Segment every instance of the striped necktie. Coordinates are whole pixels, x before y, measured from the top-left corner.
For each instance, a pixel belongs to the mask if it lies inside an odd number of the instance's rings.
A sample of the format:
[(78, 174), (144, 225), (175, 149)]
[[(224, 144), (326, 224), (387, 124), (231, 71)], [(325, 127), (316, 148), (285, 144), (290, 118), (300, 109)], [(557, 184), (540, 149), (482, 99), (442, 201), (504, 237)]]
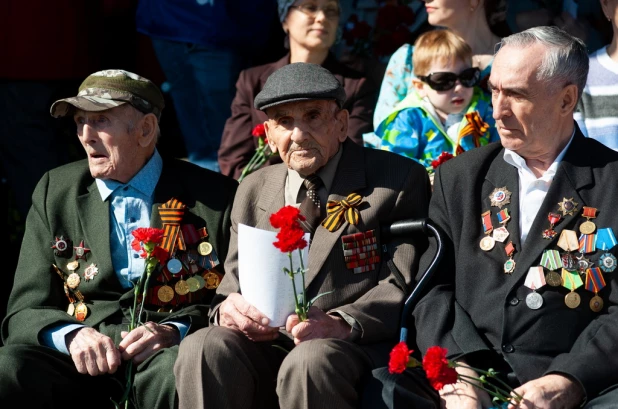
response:
[(321, 203), (317, 191), (323, 184), (321, 178), (314, 174), (308, 176), (304, 179), (303, 184), (307, 188), (307, 193), (305, 198), (300, 205), (299, 209), (301, 214), (307, 219), (303, 222), (301, 222), (304, 232), (309, 232), (312, 236), (321, 220)]

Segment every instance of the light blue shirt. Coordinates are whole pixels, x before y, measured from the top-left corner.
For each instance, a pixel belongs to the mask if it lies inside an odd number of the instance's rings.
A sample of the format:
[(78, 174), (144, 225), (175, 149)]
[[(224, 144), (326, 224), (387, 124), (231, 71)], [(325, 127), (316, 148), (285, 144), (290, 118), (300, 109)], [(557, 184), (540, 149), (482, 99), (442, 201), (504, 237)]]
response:
[[(113, 267), (123, 288), (127, 289), (132, 288), (142, 275), (145, 265), (145, 261), (131, 246), (133, 238), (131, 233), (136, 229), (142, 227), (150, 227), (150, 221), (151, 211), (154, 199), (154, 191), (162, 171), (162, 158), (156, 149), (154, 154), (142, 169), (126, 184), (117, 181), (96, 179), (95, 181), (102, 201), (110, 200), (110, 248)], [(42, 331), (42, 344), (69, 355), (65, 340), (66, 335), (76, 329), (85, 326), (80, 324), (62, 324)], [(188, 325), (184, 322), (170, 321), (165, 323), (175, 325), (179, 331), (182, 340), (188, 331)]]

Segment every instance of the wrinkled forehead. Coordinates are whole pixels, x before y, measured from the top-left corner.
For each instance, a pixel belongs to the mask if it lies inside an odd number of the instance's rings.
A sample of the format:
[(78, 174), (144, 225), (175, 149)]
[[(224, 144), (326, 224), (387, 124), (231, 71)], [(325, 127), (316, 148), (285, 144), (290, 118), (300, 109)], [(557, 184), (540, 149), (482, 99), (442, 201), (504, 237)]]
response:
[(534, 81), (542, 63), (545, 50), (543, 46), (539, 44), (518, 47), (514, 46), (504, 46), (499, 50), (494, 59), (491, 70), (489, 81), (492, 86), (498, 86), (501, 82), (513, 83), (517, 83)]

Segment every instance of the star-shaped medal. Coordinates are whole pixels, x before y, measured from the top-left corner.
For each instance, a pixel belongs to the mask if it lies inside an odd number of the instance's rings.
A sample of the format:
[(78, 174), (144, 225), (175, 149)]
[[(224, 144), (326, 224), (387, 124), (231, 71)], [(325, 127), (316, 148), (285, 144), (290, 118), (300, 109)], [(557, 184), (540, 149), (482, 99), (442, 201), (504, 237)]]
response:
[(491, 206), (495, 206), (501, 208), (506, 205), (510, 203), (510, 199), (512, 194), (504, 185), (504, 187), (496, 188), (493, 190), (489, 196), (491, 202)]
[(81, 240), (80, 245), (75, 247), (74, 246), (75, 254), (75, 259), (83, 259), (87, 262), (87, 255), (90, 251), (90, 249), (85, 247), (84, 244), (84, 240)]
[(563, 201), (558, 203), (559, 207), (559, 211), (561, 211), (563, 215), (563, 216), (572, 215), (578, 211), (578, 203), (573, 200), (573, 198), (569, 198), (563, 197)]
[(586, 273), (587, 269), (592, 267), (594, 263), (592, 262), (588, 259), (582, 254), (581, 256), (577, 257), (577, 263), (578, 271), (581, 273)]
[(51, 243), (52, 244), (51, 248), (54, 249), (54, 254), (57, 256), (65, 256), (67, 251), (70, 247), (71, 243), (70, 239), (66, 238), (62, 235), (58, 238), (57, 235)]

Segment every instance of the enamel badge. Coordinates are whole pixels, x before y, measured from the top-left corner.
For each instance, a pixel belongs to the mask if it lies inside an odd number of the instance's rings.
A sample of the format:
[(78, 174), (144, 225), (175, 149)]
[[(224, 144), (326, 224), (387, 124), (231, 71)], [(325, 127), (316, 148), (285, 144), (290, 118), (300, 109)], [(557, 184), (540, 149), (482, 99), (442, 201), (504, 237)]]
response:
[(491, 202), (491, 206), (495, 206), (501, 208), (506, 205), (510, 203), (510, 199), (512, 194), (506, 187), (497, 188), (493, 190), (489, 197)]

